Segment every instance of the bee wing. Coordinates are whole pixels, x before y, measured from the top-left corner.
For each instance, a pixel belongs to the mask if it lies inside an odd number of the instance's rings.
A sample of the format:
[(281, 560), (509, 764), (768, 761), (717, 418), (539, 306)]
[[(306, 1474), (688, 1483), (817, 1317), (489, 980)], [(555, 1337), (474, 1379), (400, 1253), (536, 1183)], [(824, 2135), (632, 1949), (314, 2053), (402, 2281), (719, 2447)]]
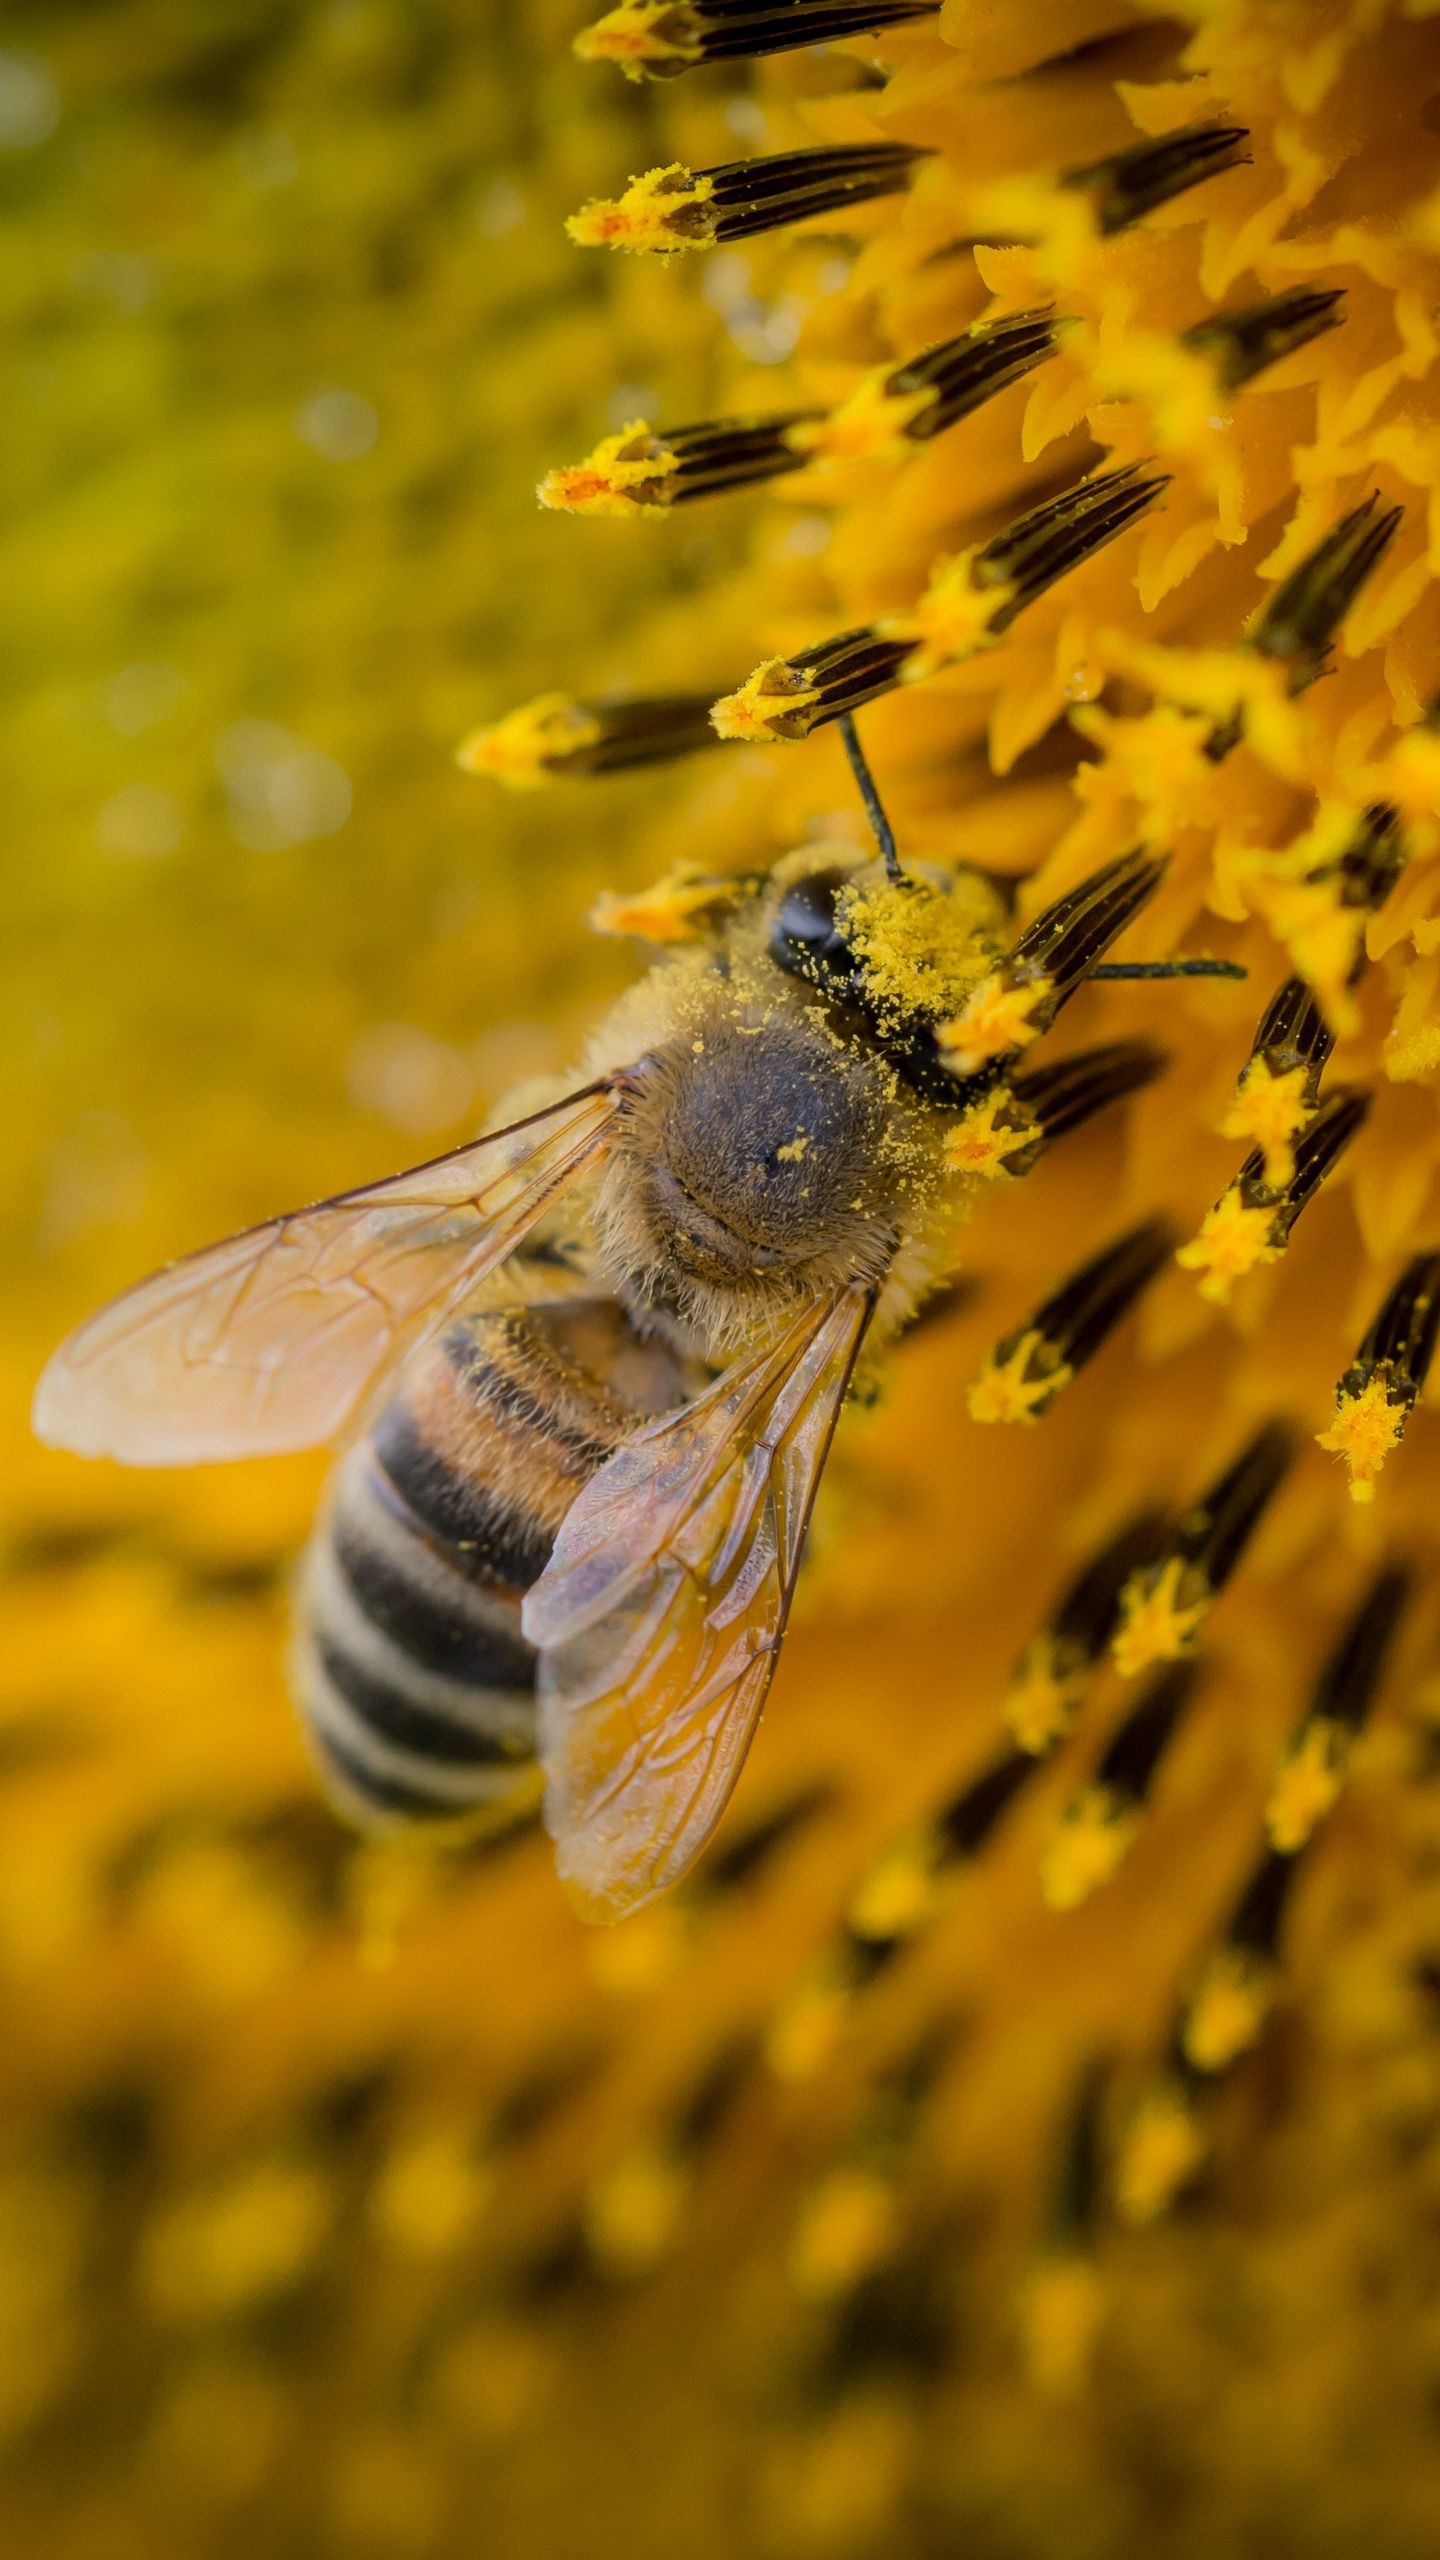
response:
[(353, 1419), (379, 1375), (440, 1326), (457, 1303), (514, 1248), (555, 1197), (604, 1146), (619, 1106), (620, 1085), (612, 1078), (406, 1173), (274, 1219), (171, 1265), (128, 1291), (81, 1326), (53, 1355), (37, 1388), (32, 1422), (39, 1438), (87, 1456), (111, 1456), (133, 1464), (186, 1464), (295, 1450), (331, 1440)]
[(733, 1366), (694, 1402), (638, 1431), (597, 1470), (566, 1516), (550, 1562), (524, 1604), (524, 1631), (541, 1650), (538, 1690), (546, 1823), (555, 1842), (559, 1872), (578, 1910), (588, 1919), (615, 1920), (677, 1881), (707, 1843), (739, 1775), (772, 1676), (794, 1586), (808, 1516), (872, 1303), (868, 1293), (850, 1287), (806, 1314), (769, 1352)]

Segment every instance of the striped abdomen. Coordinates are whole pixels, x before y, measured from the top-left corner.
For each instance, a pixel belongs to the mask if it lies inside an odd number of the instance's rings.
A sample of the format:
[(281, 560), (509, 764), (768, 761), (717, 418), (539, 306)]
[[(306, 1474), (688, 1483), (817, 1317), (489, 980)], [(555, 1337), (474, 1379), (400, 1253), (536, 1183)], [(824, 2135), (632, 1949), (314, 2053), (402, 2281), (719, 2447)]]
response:
[(371, 1824), (457, 1817), (526, 1793), (533, 1773), (535, 1655), (520, 1633), (520, 1601), (545, 1564), (559, 1526), (582, 1484), (643, 1415), (680, 1400), (681, 1384), (669, 1355), (637, 1341), (619, 1308), (609, 1302), (475, 1314), (453, 1325), (404, 1372), (396, 1397), (337, 1469), (303, 1569), (293, 1671), (297, 1699), (324, 1772), (346, 1809)]

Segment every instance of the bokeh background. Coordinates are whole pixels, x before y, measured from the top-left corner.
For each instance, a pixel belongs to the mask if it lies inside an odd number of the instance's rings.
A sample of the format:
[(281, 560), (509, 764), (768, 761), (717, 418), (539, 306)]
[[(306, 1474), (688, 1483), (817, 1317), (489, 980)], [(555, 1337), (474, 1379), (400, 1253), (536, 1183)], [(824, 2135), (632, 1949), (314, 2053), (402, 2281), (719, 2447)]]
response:
[[(569, 0), (46, 0), (12, 8), (0, 41), (0, 298), (13, 353), (1, 432), (4, 1113), (0, 1475), (0, 2531), (49, 2560), (1420, 2560), (1440, 2532), (1434, 1650), (1422, 1611), (1405, 1660), (1406, 1738), (1385, 1744), (1307, 1906), (1295, 1960), (1313, 2015), (1285, 2022), (1218, 2110), (1222, 2206), (1061, 2263), (1026, 2344), (1025, 2283), (1055, 2237), (1069, 2112), (1086, 2053), (1112, 2037), (1159, 2049), (1177, 1983), (1251, 1853), (1275, 1751), (1334, 1621), (1337, 1470), (1313, 1453), (1133, 1887), (1061, 1923), (1037, 1907), (1034, 1867), (1053, 1788), (981, 1900), (815, 2086), (756, 2067), (776, 2001), (829, 1944), (867, 1856), (939, 1799), (990, 1732), (1007, 1665), (1110, 1500), (1191, 1487), (1283, 1392), (1321, 1413), (1365, 1274), (1343, 1199), (1312, 1212), (1309, 1264), (1225, 1347), (1224, 1394), (1188, 1295), (1162, 1323), (1161, 1418), (1091, 1375), (1065, 1398), (1039, 1458), (1028, 1434), (993, 1434), (978, 1463), (958, 1420), (994, 1307), (920, 1341), (819, 1520), (811, 1599), (727, 1838), (700, 1878), (662, 1912), (589, 1936), (528, 1835), (443, 1861), (355, 1846), (318, 1797), (283, 1693), (287, 1579), (323, 1473), (320, 1460), (132, 1477), (39, 1451), (24, 1423), (32, 1378), (54, 1339), (113, 1287), (197, 1243), (298, 1200), (459, 1143), (510, 1084), (571, 1057), (596, 1007), (630, 972), (616, 945), (587, 934), (602, 889), (650, 880), (678, 856), (765, 856), (792, 840), (792, 819), (855, 820), (832, 740), (798, 758), (505, 797), (457, 770), (456, 741), (549, 687), (717, 686), (822, 611), (826, 525), (804, 502), (578, 529), (534, 505), (537, 475), (635, 416), (762, 406), (803, 314), (825, 359), (883, 354), (852, 312), (828, 321), (850, 270), (830, 243), (717, 259), (682, 293), (663, 267), (580, 256), (562, 216), (668, 155), (678, 123), (698, 165), (789, 139), (738, 78), (696, 82), (694, 104), (580, 70)], [(1200, 1134), (1180, 1171), (1193, 1215), (1231, 1169), (1213, 1122), (1246, 1048), (1254, 990), (1136, 997), (1124, 1023), (1174, 1035), (1181, 1101), (1099, 1133), (1000, 1206), (978, 1251), (1009, 1321), (1097, 1223), (1178, 1178), (1176, 1130)], [(933, 849), (1025, 870), (1071, 809), (1045, 741), (993, 790), (982, 704), (924, 692), (877, 733), (918, 740)], [(1422, 1217), (1434, 1100), (1413, 1084), (1389, 1095), (1365, 1213), (1389, 1250)], [(1021, 69), (1112, 13), (1037, 7), (1012, 67), (1005, 12), (974, 11), (1007, 66)], [(1019, 403), (966, 448), (991, 521), (1011, 508)], [(1260, 593), (1248, 554), (1204, 588), (1202, 631), (1227, 645)], [(937, 332), (954, 267), (899, 280), (910, 338)], [(1396, 1504), (1412, 1530), (1424, 1512), (1434, 1417), (1417, 1416)], [(886, 595), (863, 513), (844, 534), (850, 575)], [(901, 552), (933, 547), (936, 488), (899, 524)], [(1407, 719), (1429, 624), (1400, 669)]]

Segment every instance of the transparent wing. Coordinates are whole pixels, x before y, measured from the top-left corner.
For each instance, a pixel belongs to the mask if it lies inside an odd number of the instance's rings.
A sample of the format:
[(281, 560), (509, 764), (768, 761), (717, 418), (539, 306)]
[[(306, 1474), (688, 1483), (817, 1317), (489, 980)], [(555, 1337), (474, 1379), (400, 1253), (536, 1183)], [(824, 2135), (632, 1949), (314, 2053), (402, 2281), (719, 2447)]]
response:
[(619, 1080), (609, 1080), (409, 1172), (280, 1217), (190, 1256), (137, 1285), (83, 1324), (51, 1358), (37, 1389), (32, 1421), (39, 1438), (87, 1456), (110, 1456), (134, 1464), (186, 1464), (295, 1450), (332, 1440), (352, 1421), (379, 1376), (442, 1324), (452, 1310), (516, 1245), (555, 1197), (604, 1146), (619, 1106)]
[(851, 1288), (806, 1314), (771, 1351), (731, 1368), (693, 1403), (641, 1429), (599, 1468), (568, 1513), (549, 1564), (524, 1604), (524, 1631), (539, 1648), (540, 1754), (546, 1778), (545, 1817), (570, 1898), (585, 1918), (613, 1921), (677, 1881), (706, 1844), (737, 1780), (775, 1667), (813, 1498), (871, 1307), (868, 1294)]

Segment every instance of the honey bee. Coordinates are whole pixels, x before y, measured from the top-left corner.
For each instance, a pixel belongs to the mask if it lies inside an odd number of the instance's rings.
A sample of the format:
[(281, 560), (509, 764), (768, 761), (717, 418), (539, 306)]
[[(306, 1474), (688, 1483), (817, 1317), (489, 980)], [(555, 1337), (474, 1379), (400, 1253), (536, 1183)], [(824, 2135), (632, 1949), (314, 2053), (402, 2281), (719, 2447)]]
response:
[[(139, 1465), (182, 1465), (338, 1444), (340, 1453), (300, 1577), (293, 1683), (313, 1754), (341, 1807), (372, 1825), (442, 1821), (505, 1805), (543, 1772), (545, 1817), (566, 1889), (585, 1917), (611, 1921), (676, 1883), (710, 1838), (737, 1781), (776, 1666), (816, 1489), (859, 1355), (891, 1340), (955, 1268), (959, 1198), (952, 1136), (979, 1100), (1020, 1093), (1016, 1043), (969, 1067), (944, 1051), (941, 1031), (993, 984), (1043, 1029), (1157, 881), (1161, 866), (1129, 856), (1046, 910), (1008, 951), (1003, 899), (972, 871), (901, 871), (888, 842), (883, 858), (814, 849), (722, 894), (702, 936), (659, 956), (596, 1034), (577, 1083), (515, 1121), (416, 1169), (279, 1217), (167, 1267), (92, 1317), (53, 1355), (37, 1391), (34, 1426), (45, 1441)], [(1154, 1070), (1145, 1060), (1085, 1081), (1091, 1052), (1038, 1078), (1015, 1127), (1040, 1141)]]

